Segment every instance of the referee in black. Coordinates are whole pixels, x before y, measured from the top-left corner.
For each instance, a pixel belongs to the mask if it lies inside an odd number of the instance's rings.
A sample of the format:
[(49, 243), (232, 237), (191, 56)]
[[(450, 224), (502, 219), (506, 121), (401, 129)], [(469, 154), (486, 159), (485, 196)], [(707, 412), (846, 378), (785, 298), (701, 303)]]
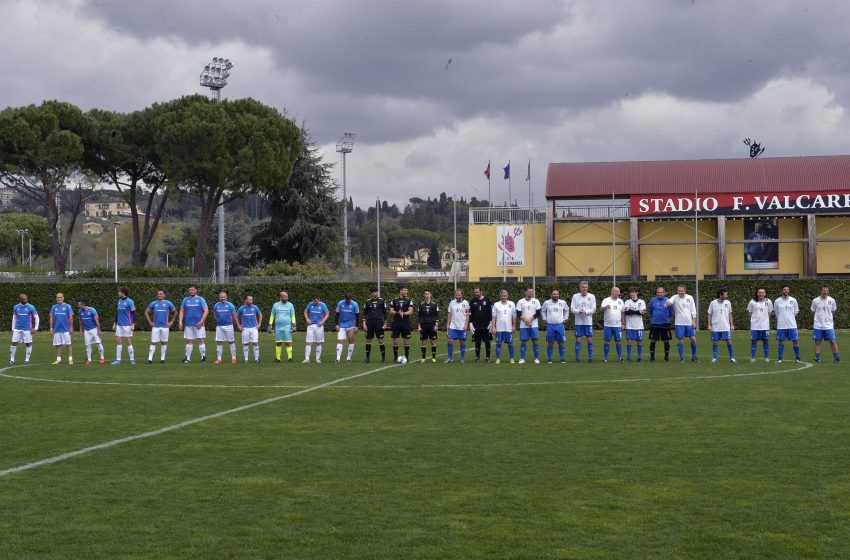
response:
[(381, 355), (381, 362), (385, 363), (386, 353), (384, 338), (384, 327), (387, 317), (387, 308), (386, 304), (382, 298), (380, 298), (378, 287), (371, 287), (371, 297), (364, 305), (364, 311), (362, 323), (363, 329), (366, 334), (366, 354), (365, 363), (369, 363), (373, 338), (378, 338)]
[(480, 288), (476, 287), (473, 292), (473, 298), (470, 302), (470, 322), (474, 329), (473, 338), (475, 345), (476, 362), (480, 362), (481, 343), (484, 342), (486, 354), (486, 362), (490, 362), (491, 344), (492, 336), (489, 329), (493, 317), (492, 310), (492, 302), (486, 298)]
[(391, 325), (391, 329), (394, 357), (394, 361), (398, 361), (398, 354), (399, 350), (398, 346), (399, 338), (403, 338), (405, 356), (409, 361), (409, 352), (410, 338), (412, 330), (410, 319), (414, 312), (414, 303), (408, 296), (409, 289), (405, 286), (402, 286), (399, 291), (399, 296), (391, 301), (389, 307), (389, 313), (393, 318)]
[(426, 289), (423, 294), (424, 300), (418, 307), (418, 329), (420, 333), (422, 362), (426, 362), (427, 346), (430, 340), (431, 354), (431, 361), (436, 363), (437, 349), (436, 345), (438, 329), (439, 305), (433, 300), (431, 291)]

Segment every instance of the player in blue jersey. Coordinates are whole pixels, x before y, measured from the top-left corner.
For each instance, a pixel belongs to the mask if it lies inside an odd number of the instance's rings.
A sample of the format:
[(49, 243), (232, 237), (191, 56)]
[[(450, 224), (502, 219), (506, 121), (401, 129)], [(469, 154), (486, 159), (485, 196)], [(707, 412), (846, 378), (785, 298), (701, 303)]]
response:
[(27, 294), (21, 293), (19, 296), (20, 303), (13, 306), (12, 327), (12, 340), (10, 350), (10, 365), (14, 365), (16, 352), (18, 343), (24, 342), (25, 346), (25, 359), (24, 364), (29, 364), (29, 360), (32, 352), (32, 334), (38, 330), (39, 322), (39, 316), (34, 306), (29, 303)]
[(352, 294), (346, 293), (343, 300), (338, 301), (335, 311), (337, 324), (336, 329), (337, 333), (336, 362), (340, 362), (344, 342), (347, 340), (348, 344), (347, 357), (346, 362), (350, 362), (353, 354), (355, 339), (358, 330), (357, 326), (359, 322), (360, 311), (359, 304), (352, 299)]
[(152, 363), (156, 343), (160, 343), (160, 363), (165, 363), (167, 343), (169, 338), (169, 329), (173, 324), (176, 312), (176, 308), (173, 303), (165, 298), (165, 292), (162, 290), (157, 290), (157, 299), (149, 304), (145, 311), (145, 316), (151, 328), (151, 338), (147, 363)]
[(89, 306), (86, 300), (78, 300), (78, 316), (80, 327), (80, 331), (85, 343), (86, 351), (86, 365), (92, 364), (92, 345), (97, 344), (100, 356), (100, 364), (105, 364), (105, 353), (101, 338), (102, 334), (100, 323), (100, 319), (95, 308)]
[(262, 314), (259, 308), (253, 304), (253, 296), (246, 296), (244, 305), (240, 306), (236, 313), (239, 320), (239, 328), (242, 333), (243, 353), (244, 361), (248, 364), (249, 356), (249, 346), (253, 346), (254, 363), (260, 363), (259, 334), (259, 327), (262, 323)]
[(51, 364), (56, 365), (60, 365), (62, 360), (61, 351), (63, 345), (67, 348), (68, 360), (68, 364), (73, 364), (72, 348), (71, 341), (71, 332), (73, 324), (74, 312), (72, 307), (64, 301), (64, 295), (61, 293), (56, 293), (56, 303), (51, 307), (50, 314), (50, 331), (53, 336), (53, 343), (56, 349), (56, 360)]
[(305, 356), (303, 363), (309, 363), (312, 345), (316, 343), (316, 363), (321, 363), (321, 357), (322, 345), (324, 341), (324, 325), (329, 316), (329, 310), (325, 303), (321, 302), (318, 294), (314, 294), (313, 299), (305, 308), (304, 315), (307, 325)]
[(179, 313), (179, 328), (184, 331), (184, 337), (186, 341), (186, 351), (183, 363), (189, 363), (190, 361), (194, 341), (197, 341), (200, 356), (202, 362), (206, 362), (205, 329), (205, 322), (209, 312), (208, 306), (204, 298), (198, 295), (196, 286), (190, 286), (188, 289), (188, 296), (183, 299)]
[(214, 363), (217, 364), (222, 364), (223, 348), (225, 342), (229, 343), (230, 349), (231, 363), (236, 365), (236, 348), (234, 332), (234, 324), (238, 324), (238, 318), (236, 315), (236, 308), (228, 299), (228, 294), (222, 290), (219, 294), (219, 301), (214, 304), (213, 308), (213, 312), (216, 323), (216, 331), (215, 338), (216, 342), (217, 358)]
[(114, 365), (122, 364), (122, 357), (123, 341), (127, 342), (128, 357), (131, 365), (135, 364), (134, 351), (132, 340), (136, 315), (136, 308), (133, 300), (129, 298), (129, 291), (127, 287), (121, 287), (118, 291), (118, 297), (116, 323), (112, 326), (116, 333), (117, 342), (116, 359), (111, 363)]
[(272, 307), (269, 320), (269, 332), (274, 332), (275, 336), (275, 345), (276, 362), (281, 362), (282, 345), (286, 345), (287, 359), (288, 363), (293, 361), (292, 355), (293, 351), (292, 346), (292, 332), (296, 331), (295, 310), (293, 304), (289, 302), (288, 293), (284, 291), (279, 292), (280, 301), (276, 302)]

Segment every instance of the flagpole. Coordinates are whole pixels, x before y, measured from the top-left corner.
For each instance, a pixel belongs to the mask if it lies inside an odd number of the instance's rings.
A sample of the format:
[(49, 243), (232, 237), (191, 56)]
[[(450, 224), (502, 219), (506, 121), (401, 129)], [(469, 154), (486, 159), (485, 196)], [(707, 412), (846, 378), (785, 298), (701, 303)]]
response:
[(532, 229), (532, 279), (533, 277), (532, 286), (536, 298), (536, 264), (535, 253), (536, 245), (535, 241), (536, 219), (536, 213), (533, 208), (533, 196), (534, 195), (530, 194), (530, 200), (532, 212), (532, 219), (530, 220)]
[[(510, 161), (509, 159), (508, 168), (508, 174), (509, 188), (508, 207), (509, 209), (512, 205), (512, 201), (511, 184)], [(510, 217), (510, 212), (509, 215)]]
[(377, 287), (380, 294), (381, 276), (380, 251), (380, 200), (378, 197), (376, 204), (376, 235), (377, 241), (376, 245), (377, 257)]
[(611, 218), (612, 247), (612, 282), (613, 286), (616, 286), (616, 245), (615, 222), (614, 210), (615, 198), (615, 194), (616, 193), (612, 192), (612, 203), (610, 208)]
[(699, 234), (698, 217), (698, 210), (699, 206), (698, 201), (698, 191), (695, 191), (694, 206), (695, 245), (695, 306), (697, 314), (696, 323), (696, 330), (699, 330), (699, 324), (700, 320), (699, 313), (699, 255), (698, 238)]
[(491, 183), (491, 161), (488, 160), (487, 172), (486, 174), (488, 181), (488, 224), (492, 222), (491, 210), (492, 206)]
[(456, 192), (453, 198), (453, 218), (454, 222), (453, 226), (454, 230), (454, 242), (453, 255), (454, 257), (452, 269), (452, 274), (454, 282), (454, 292), (458, 291), (457, 290), (457, 222), (457, 215)]
[(531, 208), (533, 205), (531, 190), (530, 171), (530, 158), (529, 161), (527, 171), (527, 177), (526, 179), (528, 183), (529, 207)]

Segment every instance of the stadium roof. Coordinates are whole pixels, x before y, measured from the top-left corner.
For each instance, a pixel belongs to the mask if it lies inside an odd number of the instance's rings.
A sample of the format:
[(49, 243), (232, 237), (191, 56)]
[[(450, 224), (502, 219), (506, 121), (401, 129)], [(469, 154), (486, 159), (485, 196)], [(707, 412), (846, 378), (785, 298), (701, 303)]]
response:
[(608, 197), (612, 195), (655, 194), (714, 193), (808, 191), (850, 189), (850, 155), (824, 156), (655, 161), (568, 163), (550, 163), (547, 170), (546, 199)]

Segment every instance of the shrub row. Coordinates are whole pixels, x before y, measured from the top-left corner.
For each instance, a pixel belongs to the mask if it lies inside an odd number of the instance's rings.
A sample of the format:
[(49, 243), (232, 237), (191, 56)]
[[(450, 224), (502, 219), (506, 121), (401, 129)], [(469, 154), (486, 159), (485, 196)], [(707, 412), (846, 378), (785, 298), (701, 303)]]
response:
[[(217, 294), (222, 288), (229, 293), (229, 299), (238, 307), (249, 293), (266, 316), (278, 296), (279, 290), (287, 290), (296, 309), (299, 328), (303, 328), (303, 309), (314, 293), (318, 293), (331, 310), (347, 291), (361, 304), (368, 298), (371, 284), (363, 282), (316, 283), (306, 282), (282, 284), (197, 285), (211, 307), (217, 299)], [(108, 283), (58, 282), (39, 284), (0, 283), (0, 305), (5, 306), (9, 317), (13, 305), (18, 302), (18, 293), (27, 292), (31, 303), (40, 311), (43, 325), (47, 326), (47, 315), (57, 292), (63, 292), (67, 301), (75, 306), (78, 299), (85, 299), (99, 311), (104, 329), (110, 329), (114, 320), (117, 285)], [(719, 288), (728, 289), (735, 313), (735, 324), (740, 329), (747, 329), (749, 325), (746, 307), (757, 287), (764, 287), (772, 300), (778, 297), (786, 280), (736, 280), (706, 280), (700, 282), (700, 326), (705, 329), (707, 307)], [(157, 289), (165, 290), (168, 298), (178, 307), (190, 282), (178, 280), (167, 284), (137, 282), (126, 285), (139, 310), (138, 329), (149, 330), (143, 316), (144, 308), (155, 299)], [(820, 294), (821, 281), (801, 279), (790, 281), (792, 295), (799, 301), (801, 310), (797, 320), (800, 328), (811, 328), (810, 302)], [(427, 283), (408, 283), (411, 298), (418, 304), (425, 288), (431, 290), (444, 319), (447, 305), (453, 296), (453, 285), (445, 282)], [(839, 308), (836, 318), (837, 328), (850, 328), (850, 279), (830, 279), (831, 295), (837, 300)], [(488, 297), (495, 301), (501, 289), (508, 289), (510, 299), (515, 301), (524, 296), (525, 285), (515, 283), (486, 282), (482, 283), (459, 283), (467, 299), (475, 286), (480, 286)], [(537, 283), (536, 296), (542, 300), (548, 297), (552, 289), (560, 289), (562, 299), (569, 300), (578, 289), (577, 282), (563, 283)], [(621, 286), (626, 298), (628, 286), (637, 286), (647, 303), (660, 284), (669, 292), (675, 292), (676, 282), (624, 282)], [(591, 282), (590, 291), (596, 295), (598, 303), (611, 292), (611, 282)], [(396, 296), (401, 283), (382, 283), (382, 296), (388, 301)], [(0, 328), (7, 330), (11, 327), (10, 321), (0, 321)], [(694, 294), (694, 282), (685, 282), (689, 293)], [(601, 313), (597, 312), (595, 318), (597, 325), (601, 325)], [(215, 326), (211, 315), (207, 327)], [(333, 317), (327, 327), (333, 328)]]

